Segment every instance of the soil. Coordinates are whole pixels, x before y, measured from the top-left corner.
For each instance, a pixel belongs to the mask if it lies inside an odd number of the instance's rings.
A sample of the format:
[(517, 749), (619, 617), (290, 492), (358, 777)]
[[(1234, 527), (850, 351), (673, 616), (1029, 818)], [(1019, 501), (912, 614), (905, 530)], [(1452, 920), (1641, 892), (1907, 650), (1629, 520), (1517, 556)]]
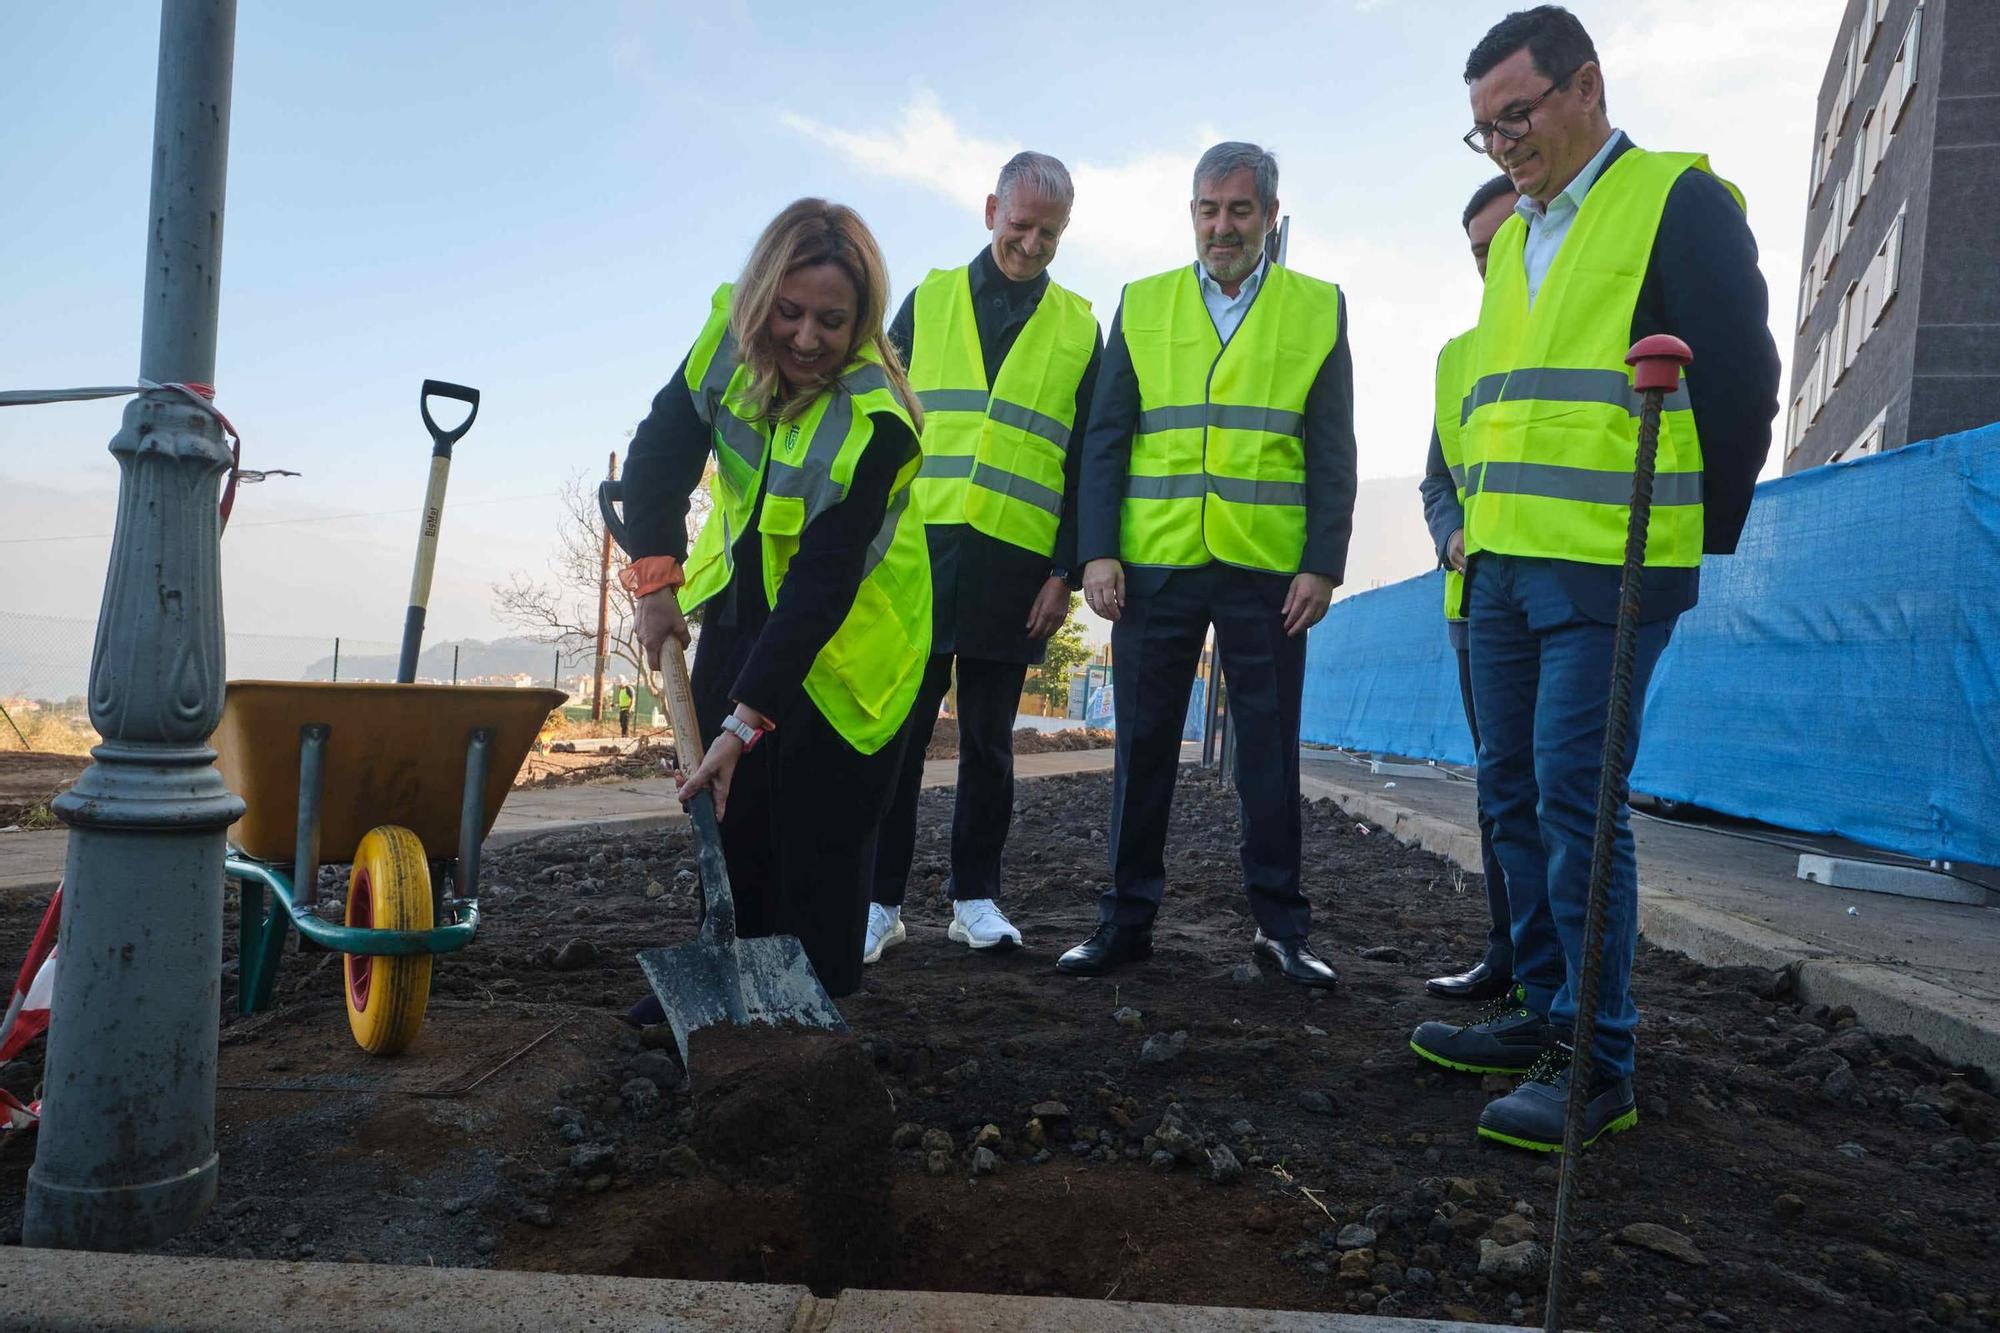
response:
[(29, 751), (0, 751), (0, 827), (20, 823), (70, 785), (90, 762), (89, 756)]
[[(949, 789), (924, 793), (906, 943), (889, 951), (842, 1007), (852, 1036), (772, 1030), (697, 1033), (685, 1092), (670, 1033), (626, 1030), (615, 1017), (643, 992), (633, 953), (690, 935), (697, 891), (685, 827), (635, 836), (551, 834), (490, 855), (480, 940), (438, 965), (425, 1032), (403, 1058), (371, 1060), (348, 1039), (331, 956), (288, 956), (270, 1013), (233, 1015), (234, 939), (225, 965), (217, 1207), (166, 1253), (484, 1265), (554, 1271), (1004, 1292), (1541, 1323), (1538, 1250), (1549, 1243), (1556, 1182), (1553, 1160), (1482, 1143), (1471, 1132), (1480, 1107), (1508, 1083), (1429, 1069), (1406, 1049), (1414, 1024), (1447, 1008), (1423, 996), (1422, 979), (1475, 957), (1485, 902), (1477, 879), (1314, 801), (1303, 818), (1316, 943), (1344, 977), (1332, 996), (1249, 975), (1233, 793), (1208, 774), (1185, 770), (1173, 814), (1169, 887), (1152, 961), (1097, 980), (1059, 975), (1052, 957), (1089, 932), (1104, 871), (1107, 773), (1022, 782), (1002, 901), (1029, 947), (981, 956), (945, 941)], [(1638, 961), (1641, 1124), (1581, 1159), (1571, 1322), (1600, 1330), (2000, 1328), (2000, 1106), (1982, 1073), (1951, 1069), (1911, 1041), (1871, 1035), (1862, 1016), (1799, 1004), (1784, 973), (1713, 968), (1643, 946)], [(17, 1240), (28, 1144), (0, 1139), (0, 1231)], [(0, 898), (0, 965), (20, 956), (42, 904)], [(39, 1075), (40, 1050), (0, 1071), (0, 1086), (28, 1095)], [(1527, 1265), (1521, 1277), (1492, 1271), (1509, 1256)]]

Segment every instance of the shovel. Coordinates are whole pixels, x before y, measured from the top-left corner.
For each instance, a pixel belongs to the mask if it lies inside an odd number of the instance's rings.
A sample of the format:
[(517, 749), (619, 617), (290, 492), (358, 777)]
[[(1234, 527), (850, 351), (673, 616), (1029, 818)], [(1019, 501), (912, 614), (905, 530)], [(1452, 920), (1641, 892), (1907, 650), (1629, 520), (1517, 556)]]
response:
[[(453, 445), (470, 430), (479, 409), (480, 391), (444, 381), (425, 379), (420, 392), (420, 413), (434, 444), (426, 496), (420, 524), (417, 552), (396, 678), (399, 683), (414, 683), (432, 580)], [(470, 410), (462, 423), (451, 429), (440, 428), (432, 418), (429, 401), (433, 396), (469, 405)]]
[[(796, 936), (738, 939), (734, 903), (725, 865), (711, 792), (703, 789), (689, 805), (696, 836), (705, 914), (694, 940), (678, 946), (641, 951), (637, 956), (674, 1036), (684, 1073), (690, 1068), (690, 1038), (695, 1031), (719, 1024), (786, 1024), (845, 1032), (848, 1026), (817, 977)], [(678, 759), (683, 772), (694, 772), (704, 754), (684, 653), (679, 641), (669, 638), (663, 648), (663, 677)], [(614, 480), (600, 484), (600, 509), (609, 531), (624, 546), (624, 529), (614, 506), (623, 488)]]

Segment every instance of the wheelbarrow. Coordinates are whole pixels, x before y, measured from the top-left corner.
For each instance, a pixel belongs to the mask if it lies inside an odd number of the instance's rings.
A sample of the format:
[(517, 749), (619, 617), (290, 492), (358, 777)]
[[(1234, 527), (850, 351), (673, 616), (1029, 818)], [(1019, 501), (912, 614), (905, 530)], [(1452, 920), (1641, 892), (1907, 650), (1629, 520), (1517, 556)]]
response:
[[(226, 784), (246, 800), (245, 816), (231, 828), (225, 874), (240, 885), (239, 1008), (245, 1015), (268, 1009), (288, 933), (294, 926), (308, 946), (342, 954), (346, 1006), (352, 1035), (370, 1053), (392, 1056), (408, 1047), (420, 1031), (428, 1000), (433, 955), (464, 949), (478, 931), (479, 850), (544, 720), (568, 696), (554, 689), (246, 680), (229, 682), (220, 726), (212, 740)], [(343, 924), (322, 920), (315, 910), (322, 863), (350, 864)]]

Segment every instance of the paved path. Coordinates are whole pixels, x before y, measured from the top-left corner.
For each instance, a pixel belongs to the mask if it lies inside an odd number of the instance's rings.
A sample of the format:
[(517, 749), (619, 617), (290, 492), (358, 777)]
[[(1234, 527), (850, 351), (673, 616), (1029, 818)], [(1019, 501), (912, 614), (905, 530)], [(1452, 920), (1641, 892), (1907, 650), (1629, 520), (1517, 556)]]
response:
[[(1713, 965), (1797, 966), (1799, 992), (1815, 1002), (1851, 1004), (1875, 1031), (1912, 1034), (1952, 1061), (1977, 1064), (2000, 1077), (2000, 906), (1968, 906), (1832, 888), (1796, 878), (1798, 850), (1829, 850), (1832, 840), (1726, 821), (1695, 827), (1640, 817), (1633, 820), (1639, 860), (1641, 932), (1653, 942)], [(1339, 752), (1307, 751), (1303, 768), (1305, 793), (1337, 799), (1352, 814), (1477, 872), (1481, 865), (1471, 781), (1378, 776)]]
[(821, 1299), (798, 1287), (383, 1265), (167, 1258), (0, 1248), (0, 1325), (13, 1330), (93, 1330), (114, 1332), (199, 1329), (209, 1333), (264, 1333), (271, 1328), (308, 1327), (328, 1333), (527, 1333), (586, 1327), (598, 1333), (1128, 1333), (1481, 1333), (1501, 1326), (1365, 1316), (930, 1292), (852, 1291)]

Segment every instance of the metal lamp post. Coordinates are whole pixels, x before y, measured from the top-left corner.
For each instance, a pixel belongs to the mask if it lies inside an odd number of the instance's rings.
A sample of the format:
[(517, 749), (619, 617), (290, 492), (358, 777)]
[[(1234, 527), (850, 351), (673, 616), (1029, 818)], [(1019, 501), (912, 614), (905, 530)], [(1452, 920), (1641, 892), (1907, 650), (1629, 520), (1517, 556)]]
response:
[[(206, 743), (222, 712), (224, 671), (217, 500), (231, 458), (216, 420), (178, 392), (153, 390), (131, 402), (110, 448), (122, 471), (116, 525), (91, 666), (89, 708), (101, 737), (92, 765), (53, 808), (70, 828), (43, 1107), (44, 1120), (28, 1185), (22, 1240), (32, 1245), (125, 1251), (162, 1242), (197, 1220), (215, 1196), (214, 1089), (218, 1031), (225, 831), (245, 807), (225, 788)], [(213, 381), (236, 4), (231, 0), (164, 0), (162, 11), (140, 375), (156, 383)]]

